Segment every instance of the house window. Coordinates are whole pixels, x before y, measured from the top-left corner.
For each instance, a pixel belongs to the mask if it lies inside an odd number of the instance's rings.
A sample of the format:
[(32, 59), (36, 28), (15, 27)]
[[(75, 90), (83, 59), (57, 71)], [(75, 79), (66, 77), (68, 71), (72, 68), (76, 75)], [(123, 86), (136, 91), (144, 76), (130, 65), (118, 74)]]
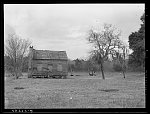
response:
[(52, 65), (48, 65), (49, 72), (50, 70), (52, 73), (53, 66)]
[[(33, 71), (36, 71), (38, 69), (35, 67), (33, 67)], [(31, 69), (32, 68), (28, 69), (31, 70)]]
[(57, 71), (62, 71), (62, 65), (60, 64), (58, 64), (57, 69)]

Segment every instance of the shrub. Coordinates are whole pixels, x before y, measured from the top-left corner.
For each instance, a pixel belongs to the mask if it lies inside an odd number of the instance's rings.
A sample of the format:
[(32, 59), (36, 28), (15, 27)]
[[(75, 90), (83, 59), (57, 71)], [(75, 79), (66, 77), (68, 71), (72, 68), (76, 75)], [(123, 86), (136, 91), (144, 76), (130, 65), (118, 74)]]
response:
[(122, 68), (120, 64), (118, 63), (114, 63), (113, 66), (114, 71), (122, 71)]

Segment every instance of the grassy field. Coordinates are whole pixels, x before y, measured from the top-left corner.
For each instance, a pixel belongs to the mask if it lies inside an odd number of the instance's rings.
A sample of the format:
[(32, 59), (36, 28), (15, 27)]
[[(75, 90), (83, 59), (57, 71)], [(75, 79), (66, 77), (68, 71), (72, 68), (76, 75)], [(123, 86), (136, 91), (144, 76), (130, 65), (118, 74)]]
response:
[(24, 76), (19, 79), (15, 80), (10, 77), (6, 77), (5, 80), (5, 108), (11, 109), (15, 108), (16, 109), (26, 109), (24, 108), (33, 109), (42, 109), (47, 108), (45, 109), (56, 108), (145, 108), (145, 74), (141, 73), (128, 73), (126, 74), (127, 76), (125, 80), (122, 75), (123, 74), (117, 73), (105, 73), (107, 79), (103, 80), (102, 81), (101, 75), (91, 76), (88, 75), (88, 73), (76, 73), (72, 76), (68, 75), (67, 79), (28, 79), (26, 75), (24, 73)]

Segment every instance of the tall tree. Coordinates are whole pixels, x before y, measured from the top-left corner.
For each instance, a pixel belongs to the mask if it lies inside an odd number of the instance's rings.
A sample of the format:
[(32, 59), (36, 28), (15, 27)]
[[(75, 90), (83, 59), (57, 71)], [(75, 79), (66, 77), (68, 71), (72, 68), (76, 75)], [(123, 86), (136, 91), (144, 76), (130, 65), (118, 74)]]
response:
[(5, 55), (9, 57), (11, 62), (10, 63), (9, 65), (12, 67), (12, 71), (16, 78), (19, 78), (20, 75), (22, 75), (22, 71), (23, 63), (24, 62), (23, 59), (27, 53), (27, 50), (31, 43), (29, 40), (22, 39), (18, 36), (15, 34), (9, 34), (8, 37), (7, 41), (6, 39), (5, 51)]
[(75, 63), (75, 67), (76, 71), (82, 71), (82, 61), (81, 60), (77, 58), (75, 61), (74, 59)]
[(140, 19), (142, 22), (140, 29), (136, 32), (132, 32), (129, 36), (129, 48), (133, 50), (133, 52), (134, 53), (130, 54), (129, 59), (129, 63), (130, 65), (143, 66), (145, 65), (145, 12), (141, 17)]
[(108, 59), (108, 55), (114, 52), (116, 52), (116, 48), (118, 48), (120, 44), (120, 40), (119, 37), (121, 34), (121, 32), (116, 28), (110, 24), (104, 24), (103, 29), (101, 30), (97, 30), (99, 31), (91, 29), (89, 33), (89, 36), (87, 38), (90, 44), (91, 43), (92, 43), (94, 48), (92, 51), (92, 55), (95, 60), (100, 66), (102, 74), (102, 78), (105, 79), (104, 73), (104, 69), (103, 66), (104, 62)]
[(121, 65), (122, 74), (123, 72), (123, 76), (125, 79), (126, 66), (127, 68), (126, 64), (126, 60), (129, 53), (129, 51), (126, 45), (122, 42), (122, 44), (121, 42), (119, 48), (118, 52), (112, 54), (112, 56), (113, 60), (117, 60), (117, 64), (118, 62), (120, 67)]

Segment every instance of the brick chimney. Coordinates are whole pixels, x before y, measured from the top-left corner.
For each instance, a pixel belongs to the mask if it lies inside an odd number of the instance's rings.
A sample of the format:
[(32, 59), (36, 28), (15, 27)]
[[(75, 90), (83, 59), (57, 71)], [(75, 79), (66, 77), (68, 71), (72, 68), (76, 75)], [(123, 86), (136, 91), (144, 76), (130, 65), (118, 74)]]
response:
[(33, 46), (30, 46), (29, 49), (29, 57), (33, 58)]
[(33, 49), (34, 51), (33, 46), (30, 46), (29, 49), (29, 56), (28, 54), (29, 58), (29, 62), (28, 66), (29, 64), (29, 70), (32, 66), (32, 62), (33, 56)]

